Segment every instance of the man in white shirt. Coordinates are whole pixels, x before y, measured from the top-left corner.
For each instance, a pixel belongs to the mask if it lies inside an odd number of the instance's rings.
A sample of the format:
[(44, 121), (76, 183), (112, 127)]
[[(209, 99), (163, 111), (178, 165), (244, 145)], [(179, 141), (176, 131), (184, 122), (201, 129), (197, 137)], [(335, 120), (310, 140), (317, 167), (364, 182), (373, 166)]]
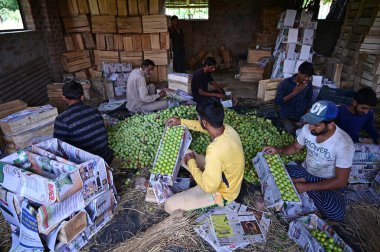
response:
[(149, 77), (152, 73), (156, 64), (152, 60), (146, 59), (142, 63), (140, 69), (134, 69), (130, 74), (128, 78), (127, 85), (127, 104), (126, 106), (129, 111), (134, 113), (143, 112), (152, 112), (162, 110), (168, 107), (167, 101), (157, 99), (165, 96), (166, 92), (162, 89), (157, 95), (155, 92), (155, 88), (154, 84), (146, 85), (145, 77)]
[(299, 193), (306, 192), (313, 200), (315, 205), (322, 214), (329, 219), (339, 221), (343, 219), (346, 202), (345, 194), (354, 154), (354, 147), (353, 142), (348, 134), (335, 125), (334, 121), (338, 114), (337, 106), (332, 101), (319, 101), (314, 104), (309, 112), (301, 118), (308, 124), (303, 126), (301, 132), (298, 136), (296, 142), (288, 146), (282, 148), (268, 147), (264, 147), (263, 151), (268, 154), (284, 153), (289, 155), (298, 152), (304, 148), (307, 148), (307, 156), (305, 161), (300, 165), (288, 165), (287, 169)]

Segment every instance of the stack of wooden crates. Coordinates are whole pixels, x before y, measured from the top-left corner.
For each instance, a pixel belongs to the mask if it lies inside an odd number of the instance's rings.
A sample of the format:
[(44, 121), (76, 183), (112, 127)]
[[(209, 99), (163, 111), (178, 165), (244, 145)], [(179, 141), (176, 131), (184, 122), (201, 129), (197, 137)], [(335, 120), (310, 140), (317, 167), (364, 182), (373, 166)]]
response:
[(139, 66), (143, 59), (150, 59), (154, 61), (157, 66), (154, 73), (150, 76), (150, 81), (166, 81), (169, 62), (169, 55), (168, 51), (170, 47), (168, 29), (168, 17), (162, 14), (164, 5), (162, 0), (60, 0), (60, 11), (66, 34), (65, 39), (67, 53), (62, 54), (62, 62), (65, 71), (69, 73), (77, 73), (83, 71), (90, 75), (88, 69), (94, 67), (101, 72), (102, 68), (102, 62), (123, 62), (130, 63), (135, 67)]
[(271, 56), (271, 51), (267, 50), (263, 50), (253, 49), (249, 48), (248, 51), (247, 61), (240, 61), (239, 64), (239, 71), (240, 75), (239, 80), (243, 82), (257, 82), (263, 79), (264, 69), (264, 67), (260, 66), (258, 63), (259, 59), (263, 57)]

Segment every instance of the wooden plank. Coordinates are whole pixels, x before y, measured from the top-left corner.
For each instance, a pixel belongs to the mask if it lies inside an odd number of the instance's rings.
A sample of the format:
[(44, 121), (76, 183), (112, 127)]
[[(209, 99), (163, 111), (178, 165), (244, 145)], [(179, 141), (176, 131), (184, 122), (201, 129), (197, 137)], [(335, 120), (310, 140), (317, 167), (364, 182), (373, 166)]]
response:
[(119, 34), (115, 34), (114, 37), (114, 46), (115, 50), (122, 51), (124, 50), (123, 45), (123, 36)]
[(117, 32), (116, 27), (116, 23), (115, 16), (91, 16), (92, 24), (92, 32), (95, 33), (115, 33)]
[(136, 0), (128, 0), (128, 12), (130, 16), (138, 16), (138, 1)]
[(90, 12), (93, 15), (98, 15), (100, 14), (99, 10), (98, 1), (96, 0), (88, 0), (88, 1)]
[(66, 0), (68, 9), (68, 12), (70, 16), (75, 16), (79, 15), (79, 11), (77, 1), (75, 0)]
[(147, 15), (142, 17), (143, 33), (154, 33), (167, 32), (168, 30), (168, 20), (166, 16), (164, 15)]
[(149, 0), (149, 14), (152, 15), (161, 14), (163, 9), (163, 5), (164, 1), (162, 0)]
[(168, 51), (164, 50), (157, 50), (153, 51), (144, 51), (144, 61), (145, 59), (149, 59), (151, 60), (157, 65), (168, 65), (169, 61), (169, 56)]
[(120, 52), (120, 61), (126, 63), (130, 63), (134, 66), (132, 67), (138, 67), (141, 65), (143, 58), (143, 52), (129, 52), (123, 51), (125, 52)]
[(109, 15), (113, 15), (116, 16), (118, 15), (117, 4), (116, 0), (107, 0), (108, 8)]
[(71, 243), (74, 239), (77, 236), (85, 230), (87, 225), (87, 214), (84, 212), (78, 212), (73, 218), (66, 222), (64, 224), (60, 230), (58, 234), (58, 237), (59, 241), (66, 243)]
[(117, 0), (117, 6), (118, 16), (128, 16), (128, 12), (127, 1), (125, 0)]
[(157, 66), (158, 77), (158, 81), (162, 82), (163, 81), (167, 81), (168, 79), (168, 67), (166, 66)]
[(83, 41), (81, 34), (77, 33), (78, 34), (72, 34), (73, 41), (74, 47), (77, 50), (83, 50), (85, 49)]
[(270, 56), (272, 55), (271, 51), (265, 50), (261, 50), (251, 49), (252, 48), (248, 49), (248, 54), (247, 61), (249, 64), (256, 63), (257, 63), (259, 59), (263, 57)]
[(141, 36), (139, 35), (134, 35), (130, 36), (132, 37), (132, 45), (133, 51), (142, 51), (142, 45)]
[(63, 18), (63, 23), (67, 34), (79, 32), (83, 32), (90, 31), (89, 23), (88, 19), (86, 15), (78, 15), (80, 16), (73, 17)]
[(106, 34), (105, 37), (106, 45), (106, 49), (109, 51), (113, 51), (115, 50), (114, 41), (114, 35), (112, 34)]
[(90, 13), (89, 5), (88, 4), (87, 0), (77, 0), (79, 14), (86, 14)]
[(105, 34), (95, 34), (96, 38), (96, 48), (99, 50), (106, 50)]
[(90, 49), (95, 49), (96, 46), (93, 38), (93, 34), (90, 32), (85, 32), (81, 34), (82, 36), (85, 49), (89, 50)]
[(160, 34), (158, 33), (151, 33), (150, 36), (151, 50), (158, 50), (162, 49), (160, 47)]
[(101, 69), (101, 63), (104, 62), (112, 62), (116, 63), (119, 62), (119, 53), (116, 51), (106, 51), (94, 50), (95, 62), (95, 63), (98, 67), (98, 69)]
[(102, 15), (112, 15), (110, 14), (109, 13), (108, 8), (108, 4), (106, 3), (110, 0), (98, 0), (99, 14)]
[(151, 45), (151, 41), (150, 34), (141, 34), (142, 50), (144, 51), (148, 51), (152, 50)]
[(73, 41), (71, 36), (69, 35), (67, 36), (65, 36), (64, 39), (65, 43), (66, 51), (74, 51), (75, 49)]
[(26, 102), (18, 99), (9, 102), (3, 103), (0, 104), (0, 119), (7, 117), (9, 115), (14, 113), (25, 109), (28, 107)]
[(123, 36), (123, 47), (125, 51), (133, 51), (132, 36), (130, 35), (126, 35), (128, 36)]
[(116, 19), (118, 31), (118, 33), (142, 33), (142, 22), (141, 17), (117, 17)]
[(169, 50), (170, 48), (170, 42), (169, 33), (167, 32), (163, 33), (160, 33), (160, 49), (163, 50)]
[(149, 15), (148, 0), (138, 0), (138, 10), (139, 16), (148, 15)]

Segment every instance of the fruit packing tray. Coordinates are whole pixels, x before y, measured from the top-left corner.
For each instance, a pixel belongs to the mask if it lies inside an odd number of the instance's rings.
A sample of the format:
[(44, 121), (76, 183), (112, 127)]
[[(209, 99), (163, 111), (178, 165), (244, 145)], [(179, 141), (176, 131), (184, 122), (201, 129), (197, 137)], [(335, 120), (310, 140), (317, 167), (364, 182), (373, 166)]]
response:
[(165, 135), (166, 135), (170, 127), (165, 128), (164, 132), (162, 135), (158, 149), (154, 160), (152, 173), (151, 174), (150, 180), (159, 180), (163, 183), (173, 186), (174, 182), (176, 181), (180, 166), (182, 160), (191, 143), (192, 139), (192, 137), (187, 127), (181, 125), (179, 126), (174, 126), (171, 128), (179, 127), (183, 129), (183, 132), (180, 144), (179, 150), (177, 154), (176, 159), (171, 175), (166, 175), (158, 173), (156, 175), (153, 171), (154, 171), (157, 164), (157, 161), (161, 153)]
[(290, 176), (283, 163), (282, 158), (278, 157), (285, 172), (285, 174), (293, 189), (297, 198), (297, 201), (291, 200), (284, 200), (283, 196), (281, 193), (280, 189), (277, 184), (274, 176), (265, 157), (264, 158), (264, 153), (260, 152), (253, 158), (253, 164), (258, 175), (261, 185), (261, 187), (266, 205), (271, 208), (275, 208), (279, 211), (283, 206), (286, 201), (295, 205), (302, 205), (301, 199), (299, 193), (298, 193)]
[[(342, 252), (340, 251), (349, 252), (354, 252), (354, 250), (334, 231), (332, 227), (325, 222), (325, 221), (314, 214), (309, 214), (291, 222), (289, 226), (288, 236), (296, 243), (307, 251), (327, 251), (327, 252), (331, 251)], [(340, 248), (339, 250), (328, 248), (328, 246), (324, 245), (314, 237), (312, 233), (314, 230), (322, 232), (325, 234), (324, 237), (327, 241), (330, 238), (334, 240), (334, 244), (338, 245)]]

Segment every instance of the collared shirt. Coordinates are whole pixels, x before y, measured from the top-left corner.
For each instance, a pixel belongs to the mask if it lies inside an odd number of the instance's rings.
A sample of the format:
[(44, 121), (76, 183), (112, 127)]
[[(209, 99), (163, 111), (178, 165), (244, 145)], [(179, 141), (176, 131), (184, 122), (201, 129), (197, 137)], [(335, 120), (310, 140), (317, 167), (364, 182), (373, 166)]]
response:
[(97, 110), (89, 106), (85, 105), (81, 102), (76, 103), (71, 105), (61, 114), (56, 118), (54, 128), (54, 137), (93, 154), (100, 156), (109, 164), (113, 158), (113, 152), (108, 146), (108, 136), (104, 124), (103, 118)]
[(280, 118), (287, 118), (295, 121), (299, 121), (302, 116), (311, 108), (313, 91), (312, 84), (309, 82), (307, 87), (305, 88), (293, 98), (286, 102), (284, 102), (284, 98), (291, 93), (297, 85), (297, 84), (294, 80), (295, 76), (286, 79), (281, 82), (277, 90), (275, 102), (280, 108)]
[(127, 109), (132, 112), (142, 112), (142, 107), (147, 104), (152, 102), (160, 98), (160, 95), (158, 94), (149, 95), (144, 74), (142, 68), (138, 69), (134, 69), (130, 74), (128, 78), (127, 85)]

